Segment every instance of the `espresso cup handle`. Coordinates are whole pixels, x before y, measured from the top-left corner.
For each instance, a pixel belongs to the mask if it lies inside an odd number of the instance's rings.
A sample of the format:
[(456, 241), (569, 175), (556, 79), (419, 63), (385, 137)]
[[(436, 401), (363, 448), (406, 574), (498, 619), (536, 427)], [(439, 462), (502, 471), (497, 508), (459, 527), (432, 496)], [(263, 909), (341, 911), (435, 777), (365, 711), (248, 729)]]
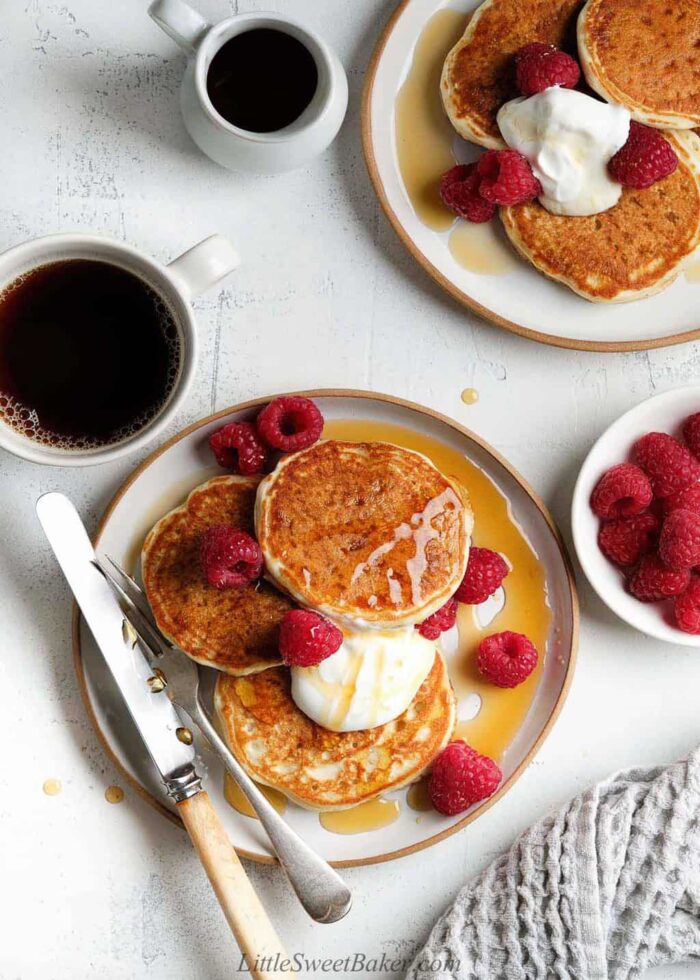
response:
[(214, 285), (237, 268), (240, 263), (240, 256), (231, 243), (221, 235), (215, 234), (205, 239), (185, 252), (168, 264), (167, 268), (188, 298), (194, 298)]
[(202, 37), (209, 29), (210, 25), (200, 14), (182, 0), (154, 0), (148, 10), (149, 15), (161, 29), (173, 39), (188, 55), (192, 54)]

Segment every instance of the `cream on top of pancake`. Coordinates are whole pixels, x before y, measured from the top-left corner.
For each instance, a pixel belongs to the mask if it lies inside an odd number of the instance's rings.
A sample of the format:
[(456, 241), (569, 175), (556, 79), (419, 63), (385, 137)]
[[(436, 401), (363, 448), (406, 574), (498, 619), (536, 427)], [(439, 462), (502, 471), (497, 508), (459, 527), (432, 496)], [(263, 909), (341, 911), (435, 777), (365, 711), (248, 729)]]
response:
[(630, 125), (630, 112), (622, 106), (606, 103), (575, 90), (553, 86), (527, 98), (517, 98), (505, 103), (498, 113), (497, 120), (502, 135), (507, 145), (525, 155), (542, 186), (543, 193), (538, 200), (548, 210), (558, 215), (583, 216), (599, 213), (613, 207), (621, 196), (622, 186), (608, 175), (607, 162), (627, 141)]
[(432, 668), (436, 653), (435, 644), (412, 628), (384, 631), (367, 631), (346, 634), (338, 651), (315, 667), (291, 667), (291, 694), (298, 707), (309, 717), (323, 727), (339, 733), (371, 729), (393, 720), (406, 710)]

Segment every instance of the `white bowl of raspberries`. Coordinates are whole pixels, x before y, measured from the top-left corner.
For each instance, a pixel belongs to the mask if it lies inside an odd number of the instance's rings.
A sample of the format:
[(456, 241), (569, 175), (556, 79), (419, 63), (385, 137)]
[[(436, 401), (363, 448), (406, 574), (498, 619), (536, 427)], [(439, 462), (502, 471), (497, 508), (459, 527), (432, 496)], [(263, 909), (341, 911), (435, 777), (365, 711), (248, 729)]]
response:
[(572, 502), (572, 529), (577, 556), (589, 582), (608, 607), (631, 626), (652, 637), (676, 644), (700, 647), (700, 386), (673, 390), (647, 400), (626, 413), (604, 432), (587, 455), (577, 481)]

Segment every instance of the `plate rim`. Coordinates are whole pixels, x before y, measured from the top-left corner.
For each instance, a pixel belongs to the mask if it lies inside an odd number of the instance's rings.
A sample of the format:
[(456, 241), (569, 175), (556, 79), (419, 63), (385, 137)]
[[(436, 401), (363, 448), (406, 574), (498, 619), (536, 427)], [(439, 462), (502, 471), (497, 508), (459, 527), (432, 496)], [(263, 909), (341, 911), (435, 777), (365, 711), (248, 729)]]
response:
[[(363, 154), (370, 180), (381, 207), (400, 241), (423, 270), (457, 302), (473, 311), (484, 320), (509, 332), (536, 342), (564, 349), (609, 353), (641, 351), (668, 347), (700, 339), (700, 326), (665, 337), (625, 341), (592, 341), (583, 339), (559, 337), (512, 321), (489, 309), (458, 287), (431, 262), (413, 240), (389, 202), (379, 170), (373, 144), (371, 105), (377, 70), (387, 44), (403, 12), (414, 0), (400, 0), (383, 29), (375, 45), (366, 71), (361, 100), (361, 129)], [(435, 12), (447, 5), (441, 0), (435, 0)]]
[[(200, 428), (229, 415), (258, 407), (281, 395), (296, 395), (312, 398), (352, 398), (378, 401), (404, 408), (446, 425), (468, 439), (472, 440), (495, 459), (522, 488), (540, 513), (552, 534), (564, 567), (571, 605), (571, 647), (566, 671), (560, 692), (546, 721), (528, 753), (493, 795), (459, 821), (442, 831), (414, 844), (367, 858), (356, 858), (328, 862), (335, 868), (367, 866), (383, 863), (426, 849), (458, 832), (484, 813), (512, 788), (544, 743), (558, 717), (569, 694), (577, 661), (580, 621), (579, 599), (572, 562), (565, 543), (545, 503), (522, 476), (496, 449), (467, 427), (435, 410), (392, 395), (358, 389), (329, 388), (272, 394), (247, 400), (208, 415), (188, 425), (155, 449), (136, 467), (118, 487), (102, 514), (91, 539), (96, 548), (113, 512), (132, 485), (155, 461), (172, 447)], [(82, 703), (98, 740), (112, 763), (133, 790), (155, 810), (183, 829), (183, 821), (127, 771), (113, 749), (95, 714), (88, 691), (81, 650), (81, 613), (74, 601), (72, 620), (72, 658)], [(279, 864), (275, 857), (235, 847), (237, 854), (256, 863), (272, 865)]]

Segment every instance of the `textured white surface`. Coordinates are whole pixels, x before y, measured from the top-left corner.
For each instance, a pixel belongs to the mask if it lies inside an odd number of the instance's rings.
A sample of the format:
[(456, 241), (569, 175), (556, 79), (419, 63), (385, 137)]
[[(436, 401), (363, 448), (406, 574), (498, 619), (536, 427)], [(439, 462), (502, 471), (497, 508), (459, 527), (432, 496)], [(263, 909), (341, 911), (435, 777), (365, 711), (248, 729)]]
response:
[[(697, 381), (700, 363), (695, 345), (635, 355), (594, 355), (544, 348), (482, 324), (447, 298), (414, 266), (382, 216), (364, 171), (359, 140), (359, 95), (366, 61), (394, 0), (277, 1), (274, 7), (303, 18), (335, 44), (350, 76), (350, 114), (336, 144), (307, 170), (276, 178), (242, 178), (219, 169), (195, 150), (180, 125), (177, 88), (184, 61), (146, 16), (145, 1), (15, 0), (5, 3), (0, 28), (0, 127), (4, 148), (0, 189), (0, 247), (34, 235), (80, 228), (115, 235), (166, 259), (214, 230), (233, 237), (244, 263), (229, 285), (197, 303), (203, 347), (197, 388), (172, 429), (250, 395), (321, 385), (363, 387), (394, 393), (435, 407), (473, 428), (508, 456), (546, 499), (567, 537), (570, 494), (579, 464), (597, 434), (621, 412), (653, 392)], [(3, 882), (0, 975), (1, 980), (81, 980), (94, 977), (223, 980), (235, 975), (239, 958), (184, 833), (158, 816), (129, 789), (121, 806), (106, 804), (103, 790), (120, 777), (109, 765), (82, 710), (70, 660), (70, 604), (33, 514), (34, 498), (51, 487), (65, 490), (92, 524), (138, 457), (83, 472), (43, 468), (1, 455), (0, 590), (3, 649), (0, 665), (5, 743), (0, 775), (0, 864)], [(390, 864), (345, 873), (355, 892), (355, 909), (344, 923), (314, 927), (297, 907), (277, 869), (250, 866), (250, 872), (288, 947), (318, 960), (364, 953), (369, 958), (408, 956), (466, 877), (484, 866), (539, 814), (619, 766), (668, 760), (689, 751), (699, 736), (700, 662), (697, 652), (640, 637), (615, 618), (581, 581), (583, 610), (579, 666), (565, 711), (536, 760), (505, 800), (464, 832), (432, 849)], [(199, 8), (212, 18), (236, 8), (222, 0), (200, 0)], [(657, 980), (700, 975), (698, 965), (656, 972)], [(41, 783), (51, 776), (63, 781), (59, 797), (44, 796)], [(478, 405), (463, 406), (459, 392), (469, 385), (480, 391)], [(401, 973), (369, 966), (361, 976), (390, 977)], [(305, 969), (306, 976), (329, 976), (319, 967)]]

